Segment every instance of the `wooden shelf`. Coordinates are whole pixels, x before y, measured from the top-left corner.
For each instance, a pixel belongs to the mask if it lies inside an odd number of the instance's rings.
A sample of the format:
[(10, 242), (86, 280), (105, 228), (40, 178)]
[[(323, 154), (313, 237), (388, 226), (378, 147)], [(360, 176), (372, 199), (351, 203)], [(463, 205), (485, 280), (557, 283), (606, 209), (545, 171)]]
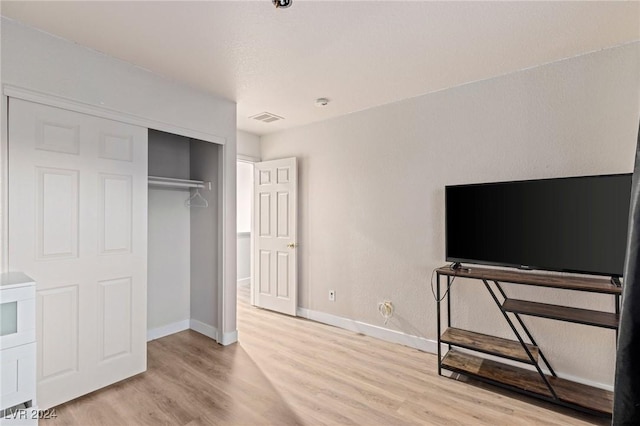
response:
[[(450, 371), (470, 376), (500, 386), (505, 386), (513, 390), (533, 393), (544, 399), (556, 402), (540, 376), (537, 372), (524, 369), (454, 350), (450, 350), (442, 361), (442, 367)], [(608, 391), (550, 376), (547, 377), (562, 404), (596, 414), (610, 416), (613, 408), (613, 393)]]
[(619, 315), (614, 313), (605, 312), (576, 308), (512, 299), (506, 299), (501, 307), (506, 311), (521, 314), (546, 318), (595, 326), (612, 329), (618, 329)]
[[(532, 364), (531, 360), (519, 342), (502, 338), (455, 328), (449, 328), (441, 335), (441, 341), (448, 344), (514, 360), (525, 363)], [(538, 348), (530, 344), (526, 344), (536, 363), (538, 359)]]
[(437, 269), (437, 272), (442, 275), (480, 279), (518, 284), (533, 285), (538, 286), (599, 293), (612, 294), (622, 294), (622, 288), (612, 284), (609, 279), (551, 274), (543, 274), (525, 271), (492, 269), (488, 268), (472, 267), (467, 270), (452, 270), (448, 265)]
[[(519, 392), (526, 395), (594, 414), (611, 416), (614, 393), (554, 377), (554, 370), (540, 347), (536, 347), (532, 335), (523, 321), (518, 317), (517, 325), (509, 313), (533, 316), (617, 330), (619, 322), (619, 306), (622, 289), (609, 281), (601, 278), (534, 273), (527, 271), (479, 268), (453, 270), (446, 266), (436, 270), (438, 283), (437, 304), (438, 352), (439, 359), (438, 372), (444, 369), (469, 376), (488, 383)], [(443, 297), (441, 292), (442, 286), (441, 280), (445, 275), (450, 283), (453, 277), (469, 278), (461, 281), (461, 286), (476, 281), (488, 291), (508, 324), (518, 337), (518, 342), (451, 327), (451, 288), (447, 288)], [(508, 298), (501, 285), (508, 283), (553, 288), (604, 295), (614, 299), (615, 312), (605, 312)], [(445, 298), (448, 311), (446, 323), (448, 327), (441, 336), (441, 303)], [(491, 359), (483, 358), (482, 353), (528, 364), (518, 367)], [(527, 346), (537, 361), (532, 363), (519, 341), (524, 333), (532, 344)], [(442, 343), (450, 344), (450, 350), (442, 357)], [(545, 368), (550, 373), (546, 376), (541, 368)], [(545, 365), (539, 367), (538, 360)], [(572, 350), (579, 353), (577, 348)]]

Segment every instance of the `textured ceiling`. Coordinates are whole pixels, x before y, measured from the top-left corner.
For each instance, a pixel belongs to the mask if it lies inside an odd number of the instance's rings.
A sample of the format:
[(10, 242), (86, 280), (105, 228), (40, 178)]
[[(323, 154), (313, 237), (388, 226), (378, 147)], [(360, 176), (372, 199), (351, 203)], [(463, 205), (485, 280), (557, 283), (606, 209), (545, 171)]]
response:
[[(238, 128), (258, 134), (263, 134), (333, 117), (470, 82), (640, 39), (640, 2), (483, 2), (319, 1), (295, 0), (292, 8), (276, 10), (269, 1), (148, 2), (14, 2), (2, 0), (2, 14), (48, 32), (135, 64), (202, 90), (236, 101), (238, 105)], [(284, 117), (280, 122), (264, 123), (247, 118), (265, 111)], [(317, 97), (328, 97), (332, 102), (322, 109), (313, 105)]]

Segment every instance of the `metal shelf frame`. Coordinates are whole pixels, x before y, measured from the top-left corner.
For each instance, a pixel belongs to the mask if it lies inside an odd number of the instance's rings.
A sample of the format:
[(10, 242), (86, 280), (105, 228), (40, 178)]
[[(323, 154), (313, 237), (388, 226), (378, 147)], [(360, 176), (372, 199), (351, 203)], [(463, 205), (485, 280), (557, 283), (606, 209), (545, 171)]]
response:
[[(506, 283), (520, 285), (547, 286), (542, 284), (523, 282), (518, 282), (518, 272), (513, 272), (514, 281), (508, 281), (503, 270), (495, 270), (500, 280), (491, 278), (491, 269), (485, 268), (476, 268), (472, 274), (469, 269), (459, 273), (446, 266), (436, 270), (436, 292), (437, 336), (438, 374), (443, 376), (442, 369), (472, 377), (478, 380), (540, 399), (542, 399), (592, 414), (602, 415), (604, 414), (581, 405), (569, 403), (559, 397), (550, 380), (558, 377), (551, 365), (521, 317), (523, 314), (507, 310), (503, 306), (505, 301), (509, 300), (502, 284)], [(529, 360), (519, 360), (488, 351), (477, 350), (468, 345), (442, 341), (443, 309), (446, 309), (446, 328), (452, 328), (451, 307), (451, 292), (453, 288), (453, 283), (456, 276), (481, 281), (512, 331), (517, 341), (521, 345)], [(443, 343), (449, 351), (454, 346), (478, 352), (488, 353), (495, 356), (534, 366), (540, 378), (549, 392), (549, 397), (544, 395), (497, 381), (497, 380), (475, 375), (471, 372), (454, 369), (448, 369), (443, 363)], [(551, 286), (576, 291), (582, 291), (612, 295), (615, 299), (615, 313), (618, 317), (620, 312), (621, 290), (607, 286), (603, 289), (593, 288), (588, 289), (562, 287), (555, 284)], [(537, 348), (540, 361), (547, 369), (551, 377), (544, 372), (529, 348), (530, 344)], [(446, 275), (446, 290), (442, 293), (443, 287), (441, 280)], [(593, 326), (594, 324), (587, 321), (571, 321), (573, 322)], [(536, 315), (545, 318), (563, 321), (552, 316)], [(618, 336), (618, 331), (616, 326), (616, 341)], [(440, 305), (446, 302), (446, 308)], [(563, 309), (561, 305), (554, 308)], [(551, 278), (557, 280), (557, 275)]]

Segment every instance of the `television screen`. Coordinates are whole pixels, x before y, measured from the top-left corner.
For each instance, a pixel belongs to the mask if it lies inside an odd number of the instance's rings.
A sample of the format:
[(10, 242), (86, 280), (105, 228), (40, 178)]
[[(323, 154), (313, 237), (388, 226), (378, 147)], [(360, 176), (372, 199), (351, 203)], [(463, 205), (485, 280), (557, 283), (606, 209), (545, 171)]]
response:
[(584, 273), (622, 277), (625, 258), (632, 175), (628, 174), (593, 176), (449, 186), (445, 188), (446, 204), (446, 261), (518, 267), (523, 268)]

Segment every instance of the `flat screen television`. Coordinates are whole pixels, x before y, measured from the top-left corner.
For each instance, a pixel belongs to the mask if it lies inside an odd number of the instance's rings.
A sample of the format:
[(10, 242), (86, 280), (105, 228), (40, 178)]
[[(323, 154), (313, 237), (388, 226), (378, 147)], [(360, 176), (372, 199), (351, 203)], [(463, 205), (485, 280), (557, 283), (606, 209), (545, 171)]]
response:
[(532, 269), (581, 273), (619, 277), (623, 275), (626, 248), (632, 174), (618, 174), (613, 175), (590, 176), (507, 182), (446, 186), (446, 257), (449, 262), (493, 265)]

